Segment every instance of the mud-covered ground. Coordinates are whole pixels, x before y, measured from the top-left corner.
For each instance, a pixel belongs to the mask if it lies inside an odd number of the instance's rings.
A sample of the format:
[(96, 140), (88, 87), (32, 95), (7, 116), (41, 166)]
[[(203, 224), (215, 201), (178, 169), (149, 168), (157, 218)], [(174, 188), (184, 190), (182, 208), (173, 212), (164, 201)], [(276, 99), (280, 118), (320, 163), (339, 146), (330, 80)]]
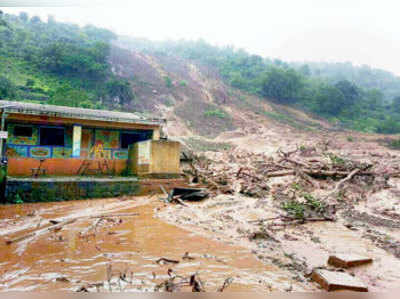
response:
[[(400, 152), (386, 148), (376, 140), (376, 136), (351, 132), (329, 133), (314, 135), (307, 133), (300, 133), (296, 136), (291, 129), (278, 138), (274, 129), (254, 128), (256, 135), (227, 134), (219, 140), (232, 142), (237, 147), (227, 154), (208, 152), (203, 154), (212, 161), (210, 168), (218, 172), (219, 167), (225, 167), (227, 160), (231, 161), (229, 172), (234, 174), (244, 165), (249, 172), (255, 164), (248, 164), (249, 159), (238, 159), (238, 165), (232, 165), (235, 156), (244, 157), (247, 150), (249, 157), (254, 153), (260, 154), (254, 158), (266, 161), (278, 160), (277, 148), (282, 148), (287, 152), (300, 146), (307, 147), (317, 146), (322, 143), (327, 148), (311, 155), (301, 161), (325, 160), (328, 153), (359, 163), (370, 163), (374, 172), (381, 174), (374, 176), (356, 176), (344, 184), (335, 197), (325, 198), (335, 187), (340, 179), (319, 178), (310, 178), (316, 185), (312, 187), (296, 175), (265, 179), (261, 184), (266, 184), (269, 190), (265, 196), (247, 197), (242, 194), (221, 194), (199, 203), (195, 203), (187, 207), (180, 205), (170, 205), (158, 214), (160, 218), (169, 223), (190, 229), (206, 237), (233, 245), (244, 247), (259, 260), (266, 264), (273, 264), (303, 286), (315, 285), (309, 281), (309, 273), (316, 267), (331, 268), (327, 264), (328, 256), (337, 253), (355, 254), (372, 258), (373, 264), (356, 267), (346, 270), (363, 281), (371, 291), (389, 290), (398, 287), (400, 280), (400, 178), (386, 176), (390, 173), (398, 172), (400, 165)], [(281, 220), (280, 215), (287, 215), (287, 211), (282, 208), (282, 203), (307, 196), (334, 208), (334, 221), (321, 221), (291, 224)], [(251, 172), (255, 176), (261, 172)], [(299, 156), (292, 159), (298, 161)]]
[[(262, 196), (249, 197), (237, 192), (212, 196), (206, 200), (185, 206), (163, 202), (158, 195), (151, 197), (128, 197), (114, 199), (0, 206), (0, 291), (27, 290), (41, 291), (50, 290), (102, 292), (135, 291), (155, 291), (158, 285), (173, 276), (186, 278), (195, 273), (201, 278), (207, 291), (215, 291), (228, 279), (233, 282), (224, 291), (321, 291), (320, 287), (308, 277), (314, 267), (328, 267), (326, 263), (330, 253), (350, 253), (371, 257), (374, 263), (347, 270), (363, 281), (371, 291), (384, 291), (398, 287), (400, 280), (400, 178), (380, 176), (373, 180), (357, 175), (347, 183), (333, 203), (331, 197), (326, 204), (335, 204), (335, 221), (324, 221), (289, 224), (275, 218), (288, 212), (282, 209), (282, 204), (288, 196), (295, 198), (305, 192), (317, 199), (322, 198), (334, 188), (337, 180), (312, 178), (319, 188), (310, 188), (296, 174), (282, 177), (265, 178), (266, 187)], [(228, 151), (262, 155), (265, 161), (277, 160), (279, 147), (286, 152), (298, 147), (327, 146), (326, 152), (354, 161), (372, 163), (374, 170), (382, 174), (400, 170), (400, 152), (387, 149), (379, 141), (383, 137), (351, 132), (305, 132), (284, 126), (262, 125), (255, 119), (253, 123), (246, 121), (246, 126), (233, 132), (221, 134), (215, 141), (232, 144)], [(206, 152), (206, 156), (216, 162), (220, 169), (239, 169), (242, 165), (226, 165), (226, 153)], [(76, 221), (55, 230), (40, 230), (51, 225), (49, 220), (63, 221), (72, 218)], [(43, 232), (8, 245), (5, 241), (23, 236), (38, 230)], [(160, 258), (172, 259), (179, 263), (156, 263)], [(329, 160), (319, 148), (318, 159)], [(92, 218), (98, 214), (115, 215), (107, 218)], [(191, 290), (185, 284), (181, 290)], [(120, 216), (127, 213), (136, 215)]]
[[(187, 228), (181, 228), (157, 218), (153, 214), (168, 208), (158, 197), (127, 197), (125, 200), (115, 199), (36, 204), (9, 205), (0, 207), (1, 220), (0, 253), (0, 291), (40, 291), (51, 290), (100, 292), (141, 291), (153, 291), (172, 275), (188, 277), (196, 272), (204, 284), (205, 290), (214, 291), (221, 287), (226, 279), (234, 278), (226, 291), (236, 291), (305, 290), (314, 290), (315, 286), (301, 283), (292, 278), (289, 272), (281, 269), (270, 262), (264, 263), (258, 260), (247, 248), (212, 239), (193, 232)], [(49, 220), (65, 220), (79, 217), (77, 221), (54, 231), (47, 231), (37, 236), (28, 238), (7, 246), (5, 241), (22, 236), (41, 227), (49, 226)], [(104, 215), (121, 215), (108, 218), (89, 218), (99, 214)], [(180, 263), (157, 262), (160, 258), (175, 260)], [(183, 286), (181, 290), (190, 290), (190, 287)]]

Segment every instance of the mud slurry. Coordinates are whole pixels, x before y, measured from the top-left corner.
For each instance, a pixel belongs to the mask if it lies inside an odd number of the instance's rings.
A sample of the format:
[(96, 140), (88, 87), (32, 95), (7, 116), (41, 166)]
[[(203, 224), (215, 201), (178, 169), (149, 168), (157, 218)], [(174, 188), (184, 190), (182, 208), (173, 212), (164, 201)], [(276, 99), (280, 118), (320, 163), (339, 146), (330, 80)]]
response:
[[(77, 291), (83, 287), (89, 291), (153, 291), (156, 285), (169, 278), (167, 274), (168, 269), (172, 269), (175, 274), (187, 276), (197, 272), (204, 283), (207, 291), (215, 291), (221, 286), (226, 278), (233, 277), (233, 282), (226, 291), (255, 291), (264, 292), (272, 290), (310, 290), (314, 288), (292, 279), (289, 273), (270, 263), (262, 263), (245, 247), (228, 243), (221, 240), (214, 240), (191, 231), (189, 227), (181, 228), (154, 217), (154, 212), (159, 213), (167, 208), (157, 199), (142, 197), (122, 201), (115, 199), (38, 204), (26, 204), (0, 207), (1, 218), (0, 283), (1, 291), (29, 290), (34, 291), (54, 290)], [(80, 217), (75, 223), (67, 225), (60, 230), (50, 232), (9, 245), (5, 245), (5, 240), (22, 235), (47, 224), (49, 219), (66, 219), (73, 217)], [(99, 220), (86, 217), (100, 213), (109, 214), (133, 213), (140, 214), (136, 216), (125, 217), (121, 216)], [(161, 257), (178, 260), (179, 264), (169, 264), (161, 265), (155, 262)], [(190, 260), (182, 259), (185, 252), (189, 252)]]
[[(400, 280), (400, 259), (394, 255), (390, 248), (385, 247), (380, 234), (393, 241), (399, 238), (399, 228), (376, 226), (366, 221), (352, 221), (352, 226), (349, 225), (350, 218), (339, 215), (337, 221), (331, 222), (321, 222), (292, 225), (280, 227), (270, 227), (266, 223), (255, 221), (259, 219), (271, 219), (283, 213), (274, 204), (272, 198), (258, 199), (253, 198), (223, 195), (217, 197), (188, 208), (177, 206), (170, 206), (159, 215), (165, 220), (186, 227), (191, 227), (197, 232), (206, 236), (248, 249), (261, 261), (266, 264), (274, 264), (279, 270), (273, 273), (284, 273), (288, 277), (299, 282), (305, 288), (310, 286), (309, 275), (313, 268), (319, 267), (329, 269), (334, 269), (326, 264), (330, 255), (340, 253), (355, 254), (372, 258), (374, 263), (349, 269), (348, 271), (356, 276), (367, 285), (370, 291), (386, 291), (397, 287)], [(373, 206), (371, 197), (370, 201), (351, 208), (355, 210), (362, 210), (362, 206)], [(251, 237), (256, 231), (259, 237)], [(375, 238), (370, 237), (366, 234), (372, 234)]]

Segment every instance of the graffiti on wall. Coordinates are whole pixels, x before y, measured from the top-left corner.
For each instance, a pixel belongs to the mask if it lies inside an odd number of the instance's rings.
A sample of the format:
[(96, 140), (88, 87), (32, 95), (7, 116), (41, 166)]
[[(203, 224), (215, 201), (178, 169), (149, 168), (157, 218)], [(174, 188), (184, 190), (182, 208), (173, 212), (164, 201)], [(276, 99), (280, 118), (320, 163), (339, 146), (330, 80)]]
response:
[(110, 148), (115, 149), (119, 148), (119, 137), (120, 135), (119, 131), (96, 130), (95, 132), (95, 136), (96, 144), (98, 143), (102, 143), (104, 148)]
[(53, 158), (70, 158), (72, 154), (72, 150), (71, 148), (59, 147), (54, 147), (53, 150)]
[(29, 153), (31, 157), (36, 158), (50, 158), (51, 156), (51, 148), (49, 147), (45, 147), (42, 146), (38, 147), (31, 147), (30, 149), (30, 153)]
[[(6, 152), (9, 157), (30, 157), (39, 159), (50, 158), (68, 158), (72, 157), (73, 149), (73, 136), (74, 132), (72, 126), (66, 126), (64, 131), (65, 133), (65, 147), (55, 146), (40, 146), (40, 125), (25, 125), (8, 123), (8, 127), (9, 137), (6, 144)], [(81, 134), (81, 138), (74, 138), (77, 140), (81, 140), (80, 145), (80, 155), (77, 157), (90, 157), (90, 150), (95, 146), (102, 145), (102, 158), (107, 159), (114, 159), (118, 160), (123, 159), (128, 159), (128, 150), (120, 148), (120, 131), (115, 130), (95, 129), (82, 128)], [(27, 127), (32, 129), (32, 136), (14, 136), (14, 130), (15, 126), (20, 126)], [(149, 154), (141, 157), (145, 165), (149, 159)], [(78, 149), (78, 143), (74, 148)]]
[(28, 155), (28, 147), (24, 146), (8, 145), (7, 146), (6, 153), (7, 157), (12, 157), (16, 158), (23, 157), (27, 157)]
[[(12, 144), (19, 145), (37, 145), (38, 143), (39, 135), (39, 131), (37, 127), (33, 126), (32, 127), (32, 136), (28, 137), (29, 136), (15, 136), (14, 133), (14, 129), (16, 125), (17, 124), (8, 124), (8, 138), (7, 142)], [(26, 126), (29, 127), (31, 126)]]
[(116, 159), (128, 159), (128, 151), (126, 150), (118, 150), (113, 152), (113, 158)]

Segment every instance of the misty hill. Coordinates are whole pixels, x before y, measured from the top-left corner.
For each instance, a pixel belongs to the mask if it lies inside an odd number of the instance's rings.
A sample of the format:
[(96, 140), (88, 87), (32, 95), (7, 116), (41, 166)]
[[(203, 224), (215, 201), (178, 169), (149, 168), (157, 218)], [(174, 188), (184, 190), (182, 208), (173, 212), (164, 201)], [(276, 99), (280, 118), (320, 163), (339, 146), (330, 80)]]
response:
[(364, 131), (388, 133), (400, 132), (400, 97), (388, 100), (390, 94), (395, 94), (400, 85), (395, 79), (390, 90), (385, 84), (368, 86), (366, 82), (384, 82), (379, 72), (373, 72), (367, 76), (349, 80), (350, 74), (356, 72), (356, 66), (345, 72), (349, 77), (330, 76), (329, 66), (319, 66), (320, 75), (316, 74), (317, 64), (295, 65), (250, 54), (245, 51), (229, 47), (218, 48), (203, 41), (173, 41), (159, 42), (118, 36), (107, 30), (90, 26), (81, 27), (71, 24), (60, 23), (51, 18), (46, 22), (23, 13), (18, 16), (2, 15), (0, 25), (0, 98), (93, 108), (156, 113), (169, 119), (175, 132), (190, 135), (192, 131), (197, 134), (212, 136), (234, 129), (247, 121), (270, 119), (301, 129), (316, 129), (320, 123), (291, 108), (302, 109), (315, 118), (323, 117), (338, 125)]
[[(335, 83), (344, 80), (348, 80), (363, 88), (368, 90), (372, 89), (376, 89), (383, 93), (386, 100), (390, 102), (400, 94), (400, 77), (393, 74), (393, 73), (380, 69), (368, 67), (368, 65), (356, 66), (349, 62), (336, 63), (318, 62), (307, 62), (306, 65), (308, 66), (310, 73), (313, 77), (324, 78)], [(292, 66), (298, 69), (304, 67), (305, 63), (293, 63)]]

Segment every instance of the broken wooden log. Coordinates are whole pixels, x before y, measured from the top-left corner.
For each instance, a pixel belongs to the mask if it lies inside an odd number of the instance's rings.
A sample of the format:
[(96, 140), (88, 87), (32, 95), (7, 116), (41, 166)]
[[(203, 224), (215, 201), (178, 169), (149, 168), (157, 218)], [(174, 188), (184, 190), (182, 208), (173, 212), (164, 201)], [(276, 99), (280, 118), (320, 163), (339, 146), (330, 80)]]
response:
[(328, 291), (344, 290), (348, 290), (362, 292), (368, 292), (368, 288), (363, 282), (356, 278), (345, 272), (340, 272), (330, 271), (322, 269), (317, 269), (312, 272), (311, 279), (317, 282), (323, 288)]
[(157, 264), (161, 264), (162, 263), (166, 264), (168, 263), (177, 264), (180, 262), (177, 260), (175, 260), (167, 258), (161, 257), (163, 258), (160, 258), (157, 260), (156, 261)]
[(338, 182), (333, 190), (327, 194), (324, 198), (325, 199), (329, 198), (331, 196), (335, 195), (343, 185), (346, 182), (352, 179), (355, 175), (361, 171), (360, 169), (354, 169), (353, 171), (348, 174), (345, 178)]
[(7, 240), (6, 243), (8, 245), (33, 237), (37, 236), (45, 232), (55, 230), (60, 229), (64, 226), (68, 224), (70, 224), (76, 221), (79, 218), (72, 218), (74, 219), (70, 219), (62, 221), (54, 225), (49, 226), (31, 233), (23, 235), (24, 236), (17, 237), (13, 239)]
[(223, 284), (220, 288), (218, 288), (217, 292), (222, 292), (233, 282), (233, 278), (231, 277), (230, 277), (226, 279), (225, 280)]
[(336, 267), (344, 268), (348, 268), (367, 264), (372, 263), (372, 258), (351, 254), (338, 254), (334, 255), (331, 255), (328, 260), (328, 264), (332, 265)]
[(56, 224), (52, 225), (42, 228), (40, 228), (33, 232), (8, 240), (6, 240), (6, 244), (8, 245), (19, 242), (26, 239), (37, 236), (48, 231), (57, 231), (61, 229), (66, 225), (73, 223), (78, 220), (83, 219), (105, 218), (124, 217), (128, 217), (140, 215), (137, 213), (122, 213), (120, 214), (103, 214), (87, 216), (82, 216), (61, 221), (62, 220), (49, 220), (50, 223), (54, 223)]

